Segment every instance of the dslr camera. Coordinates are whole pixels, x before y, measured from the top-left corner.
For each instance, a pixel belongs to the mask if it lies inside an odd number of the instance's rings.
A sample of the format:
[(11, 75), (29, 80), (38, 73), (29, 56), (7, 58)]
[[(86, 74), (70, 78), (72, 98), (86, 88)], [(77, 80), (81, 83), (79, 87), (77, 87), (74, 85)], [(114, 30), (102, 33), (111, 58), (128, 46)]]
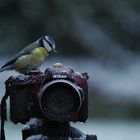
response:
[(20, 75), (15, 77), (11, 77), (5, 82), (9, 84), (7, 84), (6, 91), (10, 97), (10, 118), (13, 123), (24, 123), (28, 122), (30, 118), (36, 117), (44, 120), (45, 121), (50, 121), (63, 123), (64, 122), (78, 122), (76, 121), (84, 122), (87, 120), (88, 116), (88, 86), (87, 81), (88, 77), (87, 73), (83, 73), (75, 72), (72, 68), (66, 67), (61, 64), (57, 63), (52, 66), (46, 69), (44, 73), (38, 72), (40, 73), (32, 73), (29, 75)]

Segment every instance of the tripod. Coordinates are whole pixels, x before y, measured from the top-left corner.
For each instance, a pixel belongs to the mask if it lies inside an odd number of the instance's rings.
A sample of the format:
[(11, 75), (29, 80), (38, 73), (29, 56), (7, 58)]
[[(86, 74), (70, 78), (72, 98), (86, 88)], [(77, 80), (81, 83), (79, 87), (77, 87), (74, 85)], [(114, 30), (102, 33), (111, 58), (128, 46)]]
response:
[(71, 126), (69, 122), (59, 123), (50, 121), (50, 122), (43, 121), (36, 118), (33, 118), (23, 127), (22, 132), (22, 139), (25, 140), (97, 140), (97, 139), (96, 135), (85, 135), (84, 133), (77, 129)]

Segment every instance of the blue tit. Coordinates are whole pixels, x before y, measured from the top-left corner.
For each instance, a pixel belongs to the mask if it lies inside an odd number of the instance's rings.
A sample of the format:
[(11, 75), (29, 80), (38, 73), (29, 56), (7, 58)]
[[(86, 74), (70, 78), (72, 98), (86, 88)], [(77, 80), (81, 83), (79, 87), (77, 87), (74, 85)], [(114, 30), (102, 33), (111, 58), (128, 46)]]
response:
[(32, 43), (27, 46), (21, 51), (10, 59), (7, 63), (0, 68), (0, 72), (2, 72), (6, 70), (15, 70), (20, 73), (25, 74), (27, 74), (32, 71), (36, 71), (46, 59), (50, 53), (51, 54), (52, 52), (56, 52), (55, 47), (55, 43), (52, 37), (48, 36), (43, 36), (36, 41)]

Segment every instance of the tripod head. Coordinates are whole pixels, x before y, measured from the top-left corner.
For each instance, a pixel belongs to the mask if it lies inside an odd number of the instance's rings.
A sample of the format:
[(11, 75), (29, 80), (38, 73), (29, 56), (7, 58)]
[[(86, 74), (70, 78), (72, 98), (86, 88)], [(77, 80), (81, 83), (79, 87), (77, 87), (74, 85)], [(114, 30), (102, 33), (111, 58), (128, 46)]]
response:
[(96, 135), (87, 135), (82, 132), (79, 130), (69, 125), (71, 124), (67, 122), (61, 124), (54, 122), (42, 122), (42, 120), (38, 120), (37, 118), (32, 118), (24, 127), (22, 131), (23, 140), (97, 140), (97, 139)]

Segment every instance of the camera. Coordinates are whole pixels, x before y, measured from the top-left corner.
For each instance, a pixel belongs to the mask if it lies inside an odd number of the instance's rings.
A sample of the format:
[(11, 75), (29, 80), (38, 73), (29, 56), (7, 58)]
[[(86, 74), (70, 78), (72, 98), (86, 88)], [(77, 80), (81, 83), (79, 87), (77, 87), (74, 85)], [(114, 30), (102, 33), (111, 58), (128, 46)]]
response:
[(84, 122), (87, 120), (88, 116), (88, 85), (87, 83), (88, 77), (87, 73), (82, 73), (76, 72), (71, 68), (65, 66), (57, 63), (52, 66), (46, 69), (44, 73), (41, 73), (41, 72), (28, 75), (21, 75), (14, 77), (10, 77), (7, 81), (8, 85), (6, 89), (10, 97), (10, 118), (13, 123), (24, 123), (28, 122), (30, 118), (36, 117), (44, 120), (45, 121), (52, 121), (61, 123), (73, 121), (71, 122), (78, 122), (76, 121)]
[(70, 122), (85, 122), (88, 117), (88, 84), (87, 82), (89, 77), (87, 73), (82, 73), (76, 72), (71, 68), (65, 66), (59, 63), (55, 63), (54, 65), (46, 69), (44, 73), (37, 71), (32, 71), (26, 75), (19, 75), (14, 77), (12, 76), (5, 81), (5, 87), (6, 91), (1, 101), (1, 140), (5, 140), (4, 122), (5, 122), (7, 118), (6, 113), (6, 101), (10, 96), (10, 118), (12, 122), (16, 124), (19, 123), (25, 124), (22, 130), (22, 139), (25, 140), (35, 139), (40, 140), (70, 140), (68, 139), (75, 140), (97, 140), (97, 135), (87, 135), (75, 128), (70, 125)]

